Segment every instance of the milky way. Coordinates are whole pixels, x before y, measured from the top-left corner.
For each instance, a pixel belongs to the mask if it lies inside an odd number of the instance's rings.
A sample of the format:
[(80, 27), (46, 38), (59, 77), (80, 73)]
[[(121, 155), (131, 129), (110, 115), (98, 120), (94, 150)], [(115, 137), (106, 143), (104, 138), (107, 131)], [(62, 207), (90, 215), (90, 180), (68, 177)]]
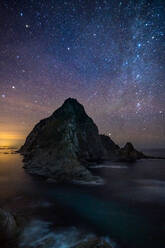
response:
[(14, 137), (15, 141), (20, 144), (37, 121), (48, 116), (69, 97), (77, 98), (85, 107), (88, 113), (94, 120), (98, 126), (100, 132), (111, 136), (117, 143), (122, 144), (129, 140), (139, 147), (165, 147), (165, 12), (165, 0), (141, 0), (137, 1), (129, 0), (118, 1), (108, 0), (97, 1), (89, 0), (45, 0), (9, 1), (0, 2), (0, 133), (1, 139), (5, 140), (5, 135)]

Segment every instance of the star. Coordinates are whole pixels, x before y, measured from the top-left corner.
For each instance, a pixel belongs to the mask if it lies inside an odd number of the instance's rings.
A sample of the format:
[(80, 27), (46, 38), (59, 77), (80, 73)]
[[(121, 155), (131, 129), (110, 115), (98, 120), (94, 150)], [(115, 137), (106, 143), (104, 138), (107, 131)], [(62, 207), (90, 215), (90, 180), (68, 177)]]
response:
[(139, 42), (137, 46), (140, 48), (142, 46), (141, 42), (140, 44)]
[[(120, 1), (96, 0), (94, 5), (91, 1), (76, 0), (53, 1), (31, 1), (5, 1), (2, 7), (3, 19), (0, 37), (2, 37), (0, 57), (0, 99), (3, 105), (0, 109), (7, 124), (10, 123), (10, 112), (14, 113), (12, 119), (14, 125), (26, 118), (23, 134), (38, 121), (54, 111), (66, 98), (71, 97), (77, 98), (98, 125), (100, 133), (110, 133), (118, 135), (116, 140), (119, 144), (125, 142), (125, 137), (129, 137), (139, 146), (154, 144), (159, 140), (160, 146), (164, 146), (165, 140), (160, 130), (164, 130), (165, 86), (165, 15), (163, 11), (165, 7), (165, 1), (130, 1)], [(143, 130), (143, 126), (147, 128), (146, 136), (141, 137), (137, 130)], [(28, 114), (35, 108), (35, 114)], [(121, 132), (121, 125), (127, 130)], [(147, 142), (149, 136), (151, 143)]]
[(139, 102), (136, 104), (137, 108), (140, 108), (141, 107), (141, 103)]

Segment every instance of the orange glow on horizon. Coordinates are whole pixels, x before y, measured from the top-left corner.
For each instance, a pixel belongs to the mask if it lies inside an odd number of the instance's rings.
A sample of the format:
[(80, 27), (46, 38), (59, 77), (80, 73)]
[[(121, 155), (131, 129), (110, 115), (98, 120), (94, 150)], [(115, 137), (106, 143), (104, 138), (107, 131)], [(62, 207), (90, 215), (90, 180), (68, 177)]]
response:
[(23, 141), (25, 137), (22, 135), (17, 133), (7, 132), (0, 132), (0, 146), (10, 146), (15, 145), (21, 143), (22, 139)]

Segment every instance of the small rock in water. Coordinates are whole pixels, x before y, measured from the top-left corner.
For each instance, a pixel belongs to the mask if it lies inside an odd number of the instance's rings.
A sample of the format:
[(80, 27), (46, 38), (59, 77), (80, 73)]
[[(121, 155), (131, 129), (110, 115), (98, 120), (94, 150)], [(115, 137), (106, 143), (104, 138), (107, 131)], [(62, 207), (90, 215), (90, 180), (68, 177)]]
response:
[(129, 142), (124, 146), (124, 147), (119, 150), (119, 160), (122, 161), (129, 162), (133, 162), (139, 159), (147, 157), (143, 154), (143, 153), (136, 150), (133, 145)]

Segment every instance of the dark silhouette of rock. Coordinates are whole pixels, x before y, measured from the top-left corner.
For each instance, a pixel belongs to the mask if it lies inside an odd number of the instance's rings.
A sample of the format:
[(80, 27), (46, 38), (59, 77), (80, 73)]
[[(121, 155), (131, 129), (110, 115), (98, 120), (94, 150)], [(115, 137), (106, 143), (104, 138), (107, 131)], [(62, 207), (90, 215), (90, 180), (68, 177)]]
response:
[(7, 210), (0, 209), (0, 241), (5, 241), (3, 240), (9, 241), (11, 239), (15, 238), (16, 235), (18, 230), (15, 218), (14, 217), (10, 212), (6, 211)]
[(146, 158), (147, 158), (143, 153), (136, 150), (132, 144), (133, 143), (128, 142), (124, 147), (120, 149), (118, 154), (119, 156), (119, 160), (122, 161), (129, 162), (133, 162), (139, 159)]
[(118, 156), (118, 152), (120, 148), (119, 146), (115, 144), (111, 138), (105, 135), (100, 135), (103, 147), (104, 147), (104, 160), (117, 160)]
[(19, 152), (24, 156), (24, 168), (30, 173), (42, 176), (49, 178), (48, 182), (59, 182), (82, 181), (89, 182), (93, 181), (100, 183), (99, 178), (94, 177), (88, 169), (88, 166), (105, 160), (126, 161), (134, 161), (138, 159), (146, 157), (143, 153), (136, 151), (131, 143), (127, 143), (124, 148), (121, 148), (117, 145), (106, 135), (99, 135), (98, 129), (94, 122), (86, 113), (83, 106), (75, 99), (68, 98), (60, 108), (59, 108), (49, 117), (40, 121), (34, 128), (27, 138), (24, 145), (21, 148)]
[(97, 127), (91, 118), (86, 113), (83, 106), (74, 99), (70, 98), (65, 101), (63, 105), (53, 113), (50, 117), (40, 121), (34, 128), (27, 138), (25, 144), (21, 147), (20, 151), (24, 156), (25, 168), (31, 173), (53, 178), (58, 181), (64, 181), (81, 180), (90, 181), (94, 179), (91, 173), (86, 167), (89, 162), (96, 162), (103, 158), (104, 154), (104, 150)]

